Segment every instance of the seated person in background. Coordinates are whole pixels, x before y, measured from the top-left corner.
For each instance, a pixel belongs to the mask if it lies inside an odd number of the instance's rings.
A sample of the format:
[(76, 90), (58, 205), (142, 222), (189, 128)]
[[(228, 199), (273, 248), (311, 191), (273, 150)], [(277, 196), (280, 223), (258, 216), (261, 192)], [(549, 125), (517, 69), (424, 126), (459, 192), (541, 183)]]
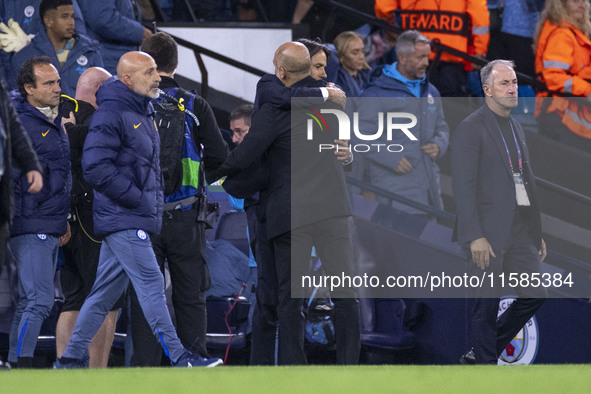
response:
[[(591, 99), (591, 41), (588, 37), (591, 33), (590, 6), (588, 1), (566, 0), (548, 0), (539, 20), (534, 43), (537, 47), (535, 63), (535, 70), (548, 90), (579, 97), (579, 99), (569, 99), (558, 97), (536, 100), (536, 110), (535, 114), (538, 119), (539, 133), (574, 147), (591, 150), (591, 106), (579, 104), (577, 100)], [(547, 97), (552, 95), (548, 92), (540, 92), (537, 97)]]
[(244, 104), (234, 109), (230, 114), (229, 119), (230, 125), (230, 129), (232, 132), (232, 142), (237, 145), (241, 143), (244, 137), (249, 131), (251, 122), (251, 118), (253, 110), (253, 104)]
[[(255, 193), (254, 195), (239, 199), (229, 195), (229, 200), (232, 207), (237, 210), (244, 210), (247, 216), (248, 230), (248, 236), (250, 248), (250, 267), (256, 267), (254, 253), (256, 253), (256, 206), (258, 206), (258, 193)], [(253, 109), (253, 104), (245, 104), (236, 108), (230, 113), (229, 120), (232, 133), (232, 142), (237, 146), (241, 143), (250, 130), (251, 120)]]
[[(6, 24), (9, 19), (12, 19), (19, 24), (22, 30), (28, 35), (35, 35), (42, 29), (43, 25), (40, 15), (40, 5), (43, 0), (0, 0), (0, 15)], [(77, 33), (86, 34), (84, 20), (79, 6), (77, 0), (73, 0), (69, 3), (73, 4), (75, 15)]]
[(347, 97), (359, 97), (361, 93), (369, 81), (369, 76), (371, 68), (365, 59), (363, 39), (358, 33), (351, 31), (345, 31), (337, 36), (334, 41), (338, 63), (335, 68), (333, 65), (334, 61), (330, 61), (328, 73), (328, 80), (336, 84), (343, 89)]
[[(0, 47), (3, 49), (0, 52), (0, 61), (4, 64), (6, 80), (11, 86), (11, 88), (16, 88), (16, 75), (19, 71), (14, 69), (14, 76), (10, 67), (11, 54), (17, 52), (30, 42), (32, 39), (43, 27), (42, 18), (39, 17), (39, 7), (42, 0), (0, 0), (0, 19), (6, 26), (4, 27), (0, 26)], [(76, 33), (81, 34), (86, 34), (85, 26), (81, 11), (76, 0), (72, 0), (71, 4), (74, 8), (76, 25)]]
[(75, 11), (71, 0), (43, 0), (39, 8), (39, 17), (41, 18), (43, 27), (30, 43), (14, 55), (12, 61), (12, 70), (16, 73), (29, 58), (42, 55), (49, 56), (53, 64), (60, 73), (62, 93), (74, 97), (78, 79), (83, 72), (90, 67), (102, 67), (103, 63), (99, 49), (99, 43), (83, 35), (75, 33)]

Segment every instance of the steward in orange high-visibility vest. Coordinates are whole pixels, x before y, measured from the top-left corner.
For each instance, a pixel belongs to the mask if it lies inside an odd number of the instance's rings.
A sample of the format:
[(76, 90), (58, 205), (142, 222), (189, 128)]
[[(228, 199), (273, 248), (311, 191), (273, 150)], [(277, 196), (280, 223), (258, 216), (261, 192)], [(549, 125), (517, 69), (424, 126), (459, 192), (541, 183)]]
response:
[[(432, 40), (437, 39), (442, 43), (460, 51), (471, 54), (486, 55), (490, 37), (489, 32), (489, 18), (486, 0), (375, 0), (375, 12), (378, 17), (388, 19), (390, 23), (405, 30), (413, 29), (419, 31)], [(441, 55), (440, 61), (462, 63), (462, 59), (445, 52)], [(431, 60), (436, 56), (431, 52)]]
[[(559, 26), (546, 19), (539, 35), (535, 63), (535, 70), (540, 80), (544, 82), (549, 91), (553, 91), (575, 96), (588, 97), (591, 93), (591, 40), (580, 30), (571, 24), (564, 22)], [(575, 100), (557, 97), (536, 101), (536, 117), (544, 113), (554, 113), (560, 116), (562, 124), (575, 134), (586, 139), (591, 139), (591, 107), (580, 103), (581, 99)], [(546, 97), (552, 95), (547, 92), (540, 92), (537, 97)]]
[(536, 48), (535, 69), (538, 79), (546, 85), (548, 91), (538, 92), (538, 97), (549, 97), (537, 99), (535, 111), (540, 134), (580, 149), (591, 151), (591, 108), (588, 102), (591, 95), (591, 41), (589, 37), (591, 33), (590, 5), (589, 1), (573, 0), (547, 0), (539, 20), (534, 41)]

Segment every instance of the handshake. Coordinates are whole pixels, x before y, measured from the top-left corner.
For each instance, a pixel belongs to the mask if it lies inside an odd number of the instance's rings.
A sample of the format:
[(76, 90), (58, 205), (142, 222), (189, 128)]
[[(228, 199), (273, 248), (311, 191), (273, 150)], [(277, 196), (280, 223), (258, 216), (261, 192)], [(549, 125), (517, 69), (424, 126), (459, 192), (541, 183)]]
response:
[(0, 23), (0, 48), (8, 53), (17, 52), (30, 42), (30, 41), (34, 35), (28, 36), (21, 28), (17, 22), (10, 18), (8, 21), (8, 25), (4, 23), (5, 22)]

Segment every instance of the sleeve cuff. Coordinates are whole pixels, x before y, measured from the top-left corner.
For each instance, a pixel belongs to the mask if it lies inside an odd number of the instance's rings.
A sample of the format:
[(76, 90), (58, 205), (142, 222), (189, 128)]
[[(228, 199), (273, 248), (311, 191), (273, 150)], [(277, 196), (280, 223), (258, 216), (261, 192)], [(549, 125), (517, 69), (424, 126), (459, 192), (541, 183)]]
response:
[(328, 100), (329, 95), (328, 90), (328, 89), (324, 87), (320, 87), (319, 89), (320, 89), (322, 96), (324, 100), (324, 101)]

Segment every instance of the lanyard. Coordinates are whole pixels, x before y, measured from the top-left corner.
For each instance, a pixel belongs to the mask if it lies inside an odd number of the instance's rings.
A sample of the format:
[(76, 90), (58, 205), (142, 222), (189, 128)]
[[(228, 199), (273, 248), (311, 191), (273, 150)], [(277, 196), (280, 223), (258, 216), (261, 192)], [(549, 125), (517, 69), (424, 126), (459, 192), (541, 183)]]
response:
[[(519, 172), (523, 174), (523, 169), (521, 152), (512, 124), (512, 123), (509, 119), (509, 123), (511, 128), (512, 134), (514, 138), (514, 142), (516, 147), (518, 158)], [(515, 173), (510, 154), (506, 141), (497, 121), (497, 124), (498, 128), (505, 147), (509, 162), (511, 168), (513, 173)]]

